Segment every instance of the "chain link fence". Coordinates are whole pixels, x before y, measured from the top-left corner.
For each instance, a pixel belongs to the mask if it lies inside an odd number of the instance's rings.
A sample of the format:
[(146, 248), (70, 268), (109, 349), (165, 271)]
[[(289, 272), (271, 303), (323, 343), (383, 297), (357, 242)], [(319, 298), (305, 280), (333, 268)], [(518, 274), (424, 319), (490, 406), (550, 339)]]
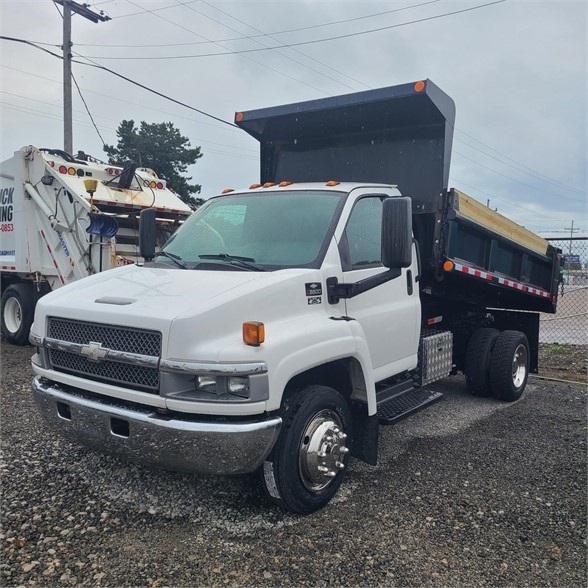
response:
[(585, 380), (587, 371), (588, 335), (588, 237), (570, 237), (559, 239), (549, 239), (550, 243), (561, 250), (563, 257), (561, 266), (563, 281), (560, 285), (557, 310), (556, 314), (542, 314), (540, 325), (540, 359), (541, 374), (546, 372), (568, 378), (575, 374), (575, 380), (580, 376)]

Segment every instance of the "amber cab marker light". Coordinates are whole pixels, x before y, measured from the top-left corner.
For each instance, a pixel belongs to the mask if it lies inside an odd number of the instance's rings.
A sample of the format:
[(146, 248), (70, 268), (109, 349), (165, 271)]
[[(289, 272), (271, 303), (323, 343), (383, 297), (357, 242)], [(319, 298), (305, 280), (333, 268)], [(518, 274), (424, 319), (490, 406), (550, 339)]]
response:
[(417, 83), (416, 81), (414, 88), (416, 92), (422, 92), (425, 88), (425, 82), (423, 81), (418, 81)]
[(243, 340), (247, 345), (256, 346), (260, 346), (265, 340), (265, 331), (264, 324), (260, 322), (244, 322), (243, 325)]
[(283, 181), (279, 183), (279, 187), (285, 187), (291, 185), (292, 185), (293, 182), (289, 181)]
[(235, 118), (236, 122), (241, 122), (243, 120), (244, 116), (242, 112), (238, 112), (237, 114), (236, 112)]
[(447, 260), (443, 263), (443, 267), (444, 271), (449, 272), (453, 270), (454, 268), (454, 264), (452, 261), (448, 260)]
[(340, 184), (340, 182), (339, 181), (331, 180), (326, 183), (326, 186), (336, 186)]
[(234, 191), (234, 189), (232, 188), (226, 188), (222, 191), (222, 195), (223, 194), (229, 193)]
[(261, 187), (261, 184), (257, 183), (256, 183), (249, 185), (249, 189), (256, 189)]

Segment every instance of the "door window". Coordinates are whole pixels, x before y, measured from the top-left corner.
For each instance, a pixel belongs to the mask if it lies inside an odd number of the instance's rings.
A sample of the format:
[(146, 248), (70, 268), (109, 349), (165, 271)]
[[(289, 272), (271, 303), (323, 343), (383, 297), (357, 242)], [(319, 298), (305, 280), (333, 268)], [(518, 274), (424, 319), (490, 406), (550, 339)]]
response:
[(352, 211), (345, 230), (345, 235), (349, 251), (349, 262), (352, 270), (366, 267), (372, 267), (381, 265), (381, 225), (382, 221), (383, 197), (377, 196), (371, 196), (360, 199), (355, 205)]

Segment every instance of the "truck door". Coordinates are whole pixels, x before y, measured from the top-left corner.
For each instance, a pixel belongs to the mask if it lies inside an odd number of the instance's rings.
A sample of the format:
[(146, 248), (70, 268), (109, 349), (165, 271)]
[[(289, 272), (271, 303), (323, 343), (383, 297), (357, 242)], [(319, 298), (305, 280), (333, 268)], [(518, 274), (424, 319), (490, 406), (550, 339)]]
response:
[[(418, 270), (415, 251), (413, 246), (413, 262), (410, 268), (402, 270), (401, 276), (345, 301), (347, 315), (359, 323), (368, 344), (375, 379), (379, 380), (416, 367), (420, 325), (420, 303), (418, 286), (415, 282)], [(381, 264), (381, 239), (382, 203), (386, 196), (379, 194), (363, 194), (355, 200), (340, 241), (340, 249), (344, 283), (354, 283), (387, 270)]]

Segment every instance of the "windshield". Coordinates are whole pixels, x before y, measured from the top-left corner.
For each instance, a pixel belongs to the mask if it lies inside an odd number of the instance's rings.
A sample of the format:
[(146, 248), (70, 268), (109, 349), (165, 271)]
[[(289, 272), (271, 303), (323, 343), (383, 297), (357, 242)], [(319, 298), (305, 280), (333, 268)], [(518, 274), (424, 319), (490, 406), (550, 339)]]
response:
[(320, 262), (327, 245), (327, 237), (331, 234), (336, 212), (344, 202), (343, 192), (269, 191), (259, 193), (239, 194), (212, 199), (199, 208), (169, 240), (163, 248), (166, 253), (186, 262), (244, 265), (248, 264), (251, 269), (277, 269), (283, 267), (312, 267)]

